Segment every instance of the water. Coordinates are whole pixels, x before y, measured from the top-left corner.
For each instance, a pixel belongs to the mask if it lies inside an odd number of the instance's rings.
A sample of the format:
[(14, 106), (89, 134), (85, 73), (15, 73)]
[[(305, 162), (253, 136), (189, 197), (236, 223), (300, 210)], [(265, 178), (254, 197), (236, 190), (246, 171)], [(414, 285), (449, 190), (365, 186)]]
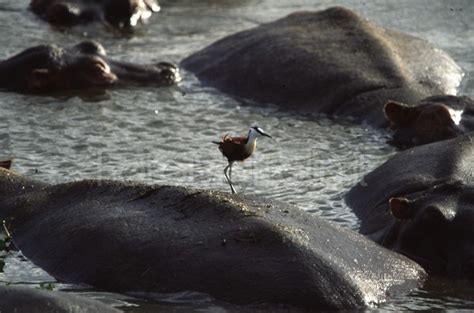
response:
[[(234, 167), (233, 175), (238, 192), (272, 198), (295, 204), (319, 216), (344, 226), (357, 229), (358, 221), (342, 200), (342, 195), (366, 173), (383, 162), (396, 151), (385, 143), (386, 133), (366, 127), (320, 117), (305, 118), (279, 112), (273, 106), (261, 107), (246, 105), (212, 88), (204, 87), (189, 73), (183, 72), (183, 80), (178, 86), (169, 88), (133, 88), (108, 91), (99, 98), (42, 97), (0, 93), (0, 158), (12, 156), (16, 158), (15, 171), (51, 183), (56, 183), (87, 178), (103, 178), (208, 188), (229, 191), (222, 172), (226, 162), (211, 141), (227, 133), (244, 135), (251, 124), (258, 124), (276, 139), (259, 141), (256, 154), (245, 162)], [(467, 72), (460, 92), (474, 97), (474, 28), (470, 27), (474, 12), (474, 2), (468, 1), (355, 1), (277, 1), (185, 0), (161, 1), (162, 11), (132, 36), (125, 37), (99, 27), (78, 27), (68, 31), (51, 28), (27, 10), (28, 0), (14, 1), (0, 0), (0, 57), (6, 57), (33, 45), (51, 43), (68, 46), (88, 38), (98, 39), (114, 58), (146, 63), (165, 60), (178, 63), (182, 58), (226, 35), (273, 20), (299, 9), (316, 10), (337, 4), (352, 8), (379, 24), (424, 38), (448, 52)], [(241, 312), (249, 310), (211, 300), (206, 296), (186, 293), (175, 295), (155, 295), (152, 300), (144, 301), (134, 297), (95, 291), (83, 286), (57, 284), (56, 288), (71, 290), (120, 307), (129, 312), (161, 311), (166, 312)], [(380, 307), (385, 310), (474, 309), (473, 286), (435, 281), (409, 295), (395, 298)], [(18, 255), (14, 253), (8, 260), (4, 279), (13, 283), (33, 285), (55, 280)]]

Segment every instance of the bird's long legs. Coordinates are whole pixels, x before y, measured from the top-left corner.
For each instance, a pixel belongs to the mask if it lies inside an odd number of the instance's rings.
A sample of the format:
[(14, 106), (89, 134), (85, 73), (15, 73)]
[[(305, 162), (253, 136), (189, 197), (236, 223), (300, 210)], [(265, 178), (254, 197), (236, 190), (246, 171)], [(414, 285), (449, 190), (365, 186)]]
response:
[(230, 186), (231, 190), (233, 194), (237, 192), (236, 191), (232, 184), (231, 180), (227, 174), (227, 170), (229, 169), (230, 177), (231, 175), (233, 162), (230, 162), (226, 168), (224, 170), (224, 174)]

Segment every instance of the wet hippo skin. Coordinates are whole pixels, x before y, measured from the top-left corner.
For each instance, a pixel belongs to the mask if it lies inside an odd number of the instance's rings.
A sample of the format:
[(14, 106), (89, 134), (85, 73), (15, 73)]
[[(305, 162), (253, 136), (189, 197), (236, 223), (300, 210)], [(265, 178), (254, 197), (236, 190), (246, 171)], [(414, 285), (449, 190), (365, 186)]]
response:
[(315, 12), (296, 12), (276, 21), (228, 36), (193, 54), (182, 61), (182, 66), (193, 73), (203, 82), (231, 94), (264, 103), (274, 103), (283, 109), (306, 113), (325, 113), (332, 116), (350, 117), (356, 122), (366, 122), (374, 126), (387, 126), (383, 110), (384, 104), (390, 100), (412, 103), (429, 96), (440, 94), (455, 94), (463, 75), (462, 71), (449, 56), (425, 41), (406, 34), (376, 26), (348, 9), (335, 7), (323, 11)]
[(415, 262), (381, 247), (353, 231), (334, 226), (302, 210), (279, 202), (243, 197), (215, 191), (111, 181), (82, 181), (57, 185), (39, 183), (4, 169), (0, 169), (0, 218), (5, 218), (12, 234), (14, 244), (34, 263), (62, 281), (87, 284), (105, 290), (122, 292), (131, 291), (167, 293), (189, 291), (205, 293), (217, 299), (237, 304), (281, 304), (295, 307), (316, 308), (356, 308), (384, 300), (389, 296), (410, 290), (423, 279), (424, 273)]
[(474, 154), (473, 135), (471, 133), (459, 137), (413, 148), (399, 153), (364, 177), (361, 182), (351, 189), (346, 197), (347, 204), (353, 208), (356, 214), (361, 220), (360, 232), (388, 248), (412, 258), (426, 269), (430, 274), (474, 280)]
[(153, 0), (52, 0), (32, 0), (30, 4), (30, 9), (36, 14), (49, 23), (60, 26), (72, 26), (80, 24), (85, 24), (93, 22), (103, 22), (117, 28), (128, 29), (137, 25), (138, 22), (145, 22), (153, 13), (158, 12), (160, 8), (157, 1)]
[(180, 80), (179, 70), (173, 64), (165, 62), (146, 65), (114, 60), (108, 57), (104, 48), (100, 43), (93, 41), (84, 41), (70, 48), (64, 48), (54, 45), (42, 45), (29, 48), (18, 54), (0, 62), (0, 89), (11, 91), (45, 94), (53, 92), (91, 88), (109, 88), (114, 86), (135, 85), (168, 86), (173, 84)]
[(387, 102), (384, 108), (385, 114), (393, 131), (393, 140), (390, 142), (400, 148), (405, 148), (429, 143), (456, 137), (470, 131), (474, 130), (474, 101), (470, 98), (466, 96), (459, 97), (447, 95), (431, 96), (412, 105), (394, 101)]
[(0, 160), (0, 166), (1, 168), (10, 169), (12, 162), (12, 160)]
[(52, 291), (45, 291), (31, 288), (12, 286), (0, 286), (0, 312), (29, 313), (120, 313), (121, 311), (94, 300), (64, 292)]

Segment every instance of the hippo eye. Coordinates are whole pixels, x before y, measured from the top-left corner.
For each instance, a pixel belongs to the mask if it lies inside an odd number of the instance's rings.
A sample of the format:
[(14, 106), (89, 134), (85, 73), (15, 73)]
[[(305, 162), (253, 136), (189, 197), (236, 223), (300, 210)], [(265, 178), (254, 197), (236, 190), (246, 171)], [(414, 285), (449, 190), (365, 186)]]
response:
[(176, 64), (175, 66), (174, 64), (167, 62), (160, 62), (156, 65), (159, 67), (167, 68), (168, 69), (173, 70), (177, 70)]
[(89, 86), (90, 85), (100, 86), (105, 84), (106, 85), (112, 84), (118, 79), (116, 75), (112, 72), (110, 67), (105, 61), (98, 57), (88, 58), (82, 59), (76, 68), (82, 80), (80, 83), (84, 83)]
[(87, 69), (92, 73), (99, 73), (97, 74), (104, 73), (110, 73), (110, 68), (106, 63), (99, 61), (95, 61), (91, 63), (90, 63)]

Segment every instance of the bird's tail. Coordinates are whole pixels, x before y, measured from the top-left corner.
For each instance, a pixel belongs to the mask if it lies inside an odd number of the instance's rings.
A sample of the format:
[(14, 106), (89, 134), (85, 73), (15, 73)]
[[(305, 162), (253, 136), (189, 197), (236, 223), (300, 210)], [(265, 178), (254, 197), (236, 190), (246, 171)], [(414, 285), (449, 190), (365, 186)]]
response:
[(220, 142), (214, 141), (210, 141), (213, 143), (219, 145), (222, 143)]

